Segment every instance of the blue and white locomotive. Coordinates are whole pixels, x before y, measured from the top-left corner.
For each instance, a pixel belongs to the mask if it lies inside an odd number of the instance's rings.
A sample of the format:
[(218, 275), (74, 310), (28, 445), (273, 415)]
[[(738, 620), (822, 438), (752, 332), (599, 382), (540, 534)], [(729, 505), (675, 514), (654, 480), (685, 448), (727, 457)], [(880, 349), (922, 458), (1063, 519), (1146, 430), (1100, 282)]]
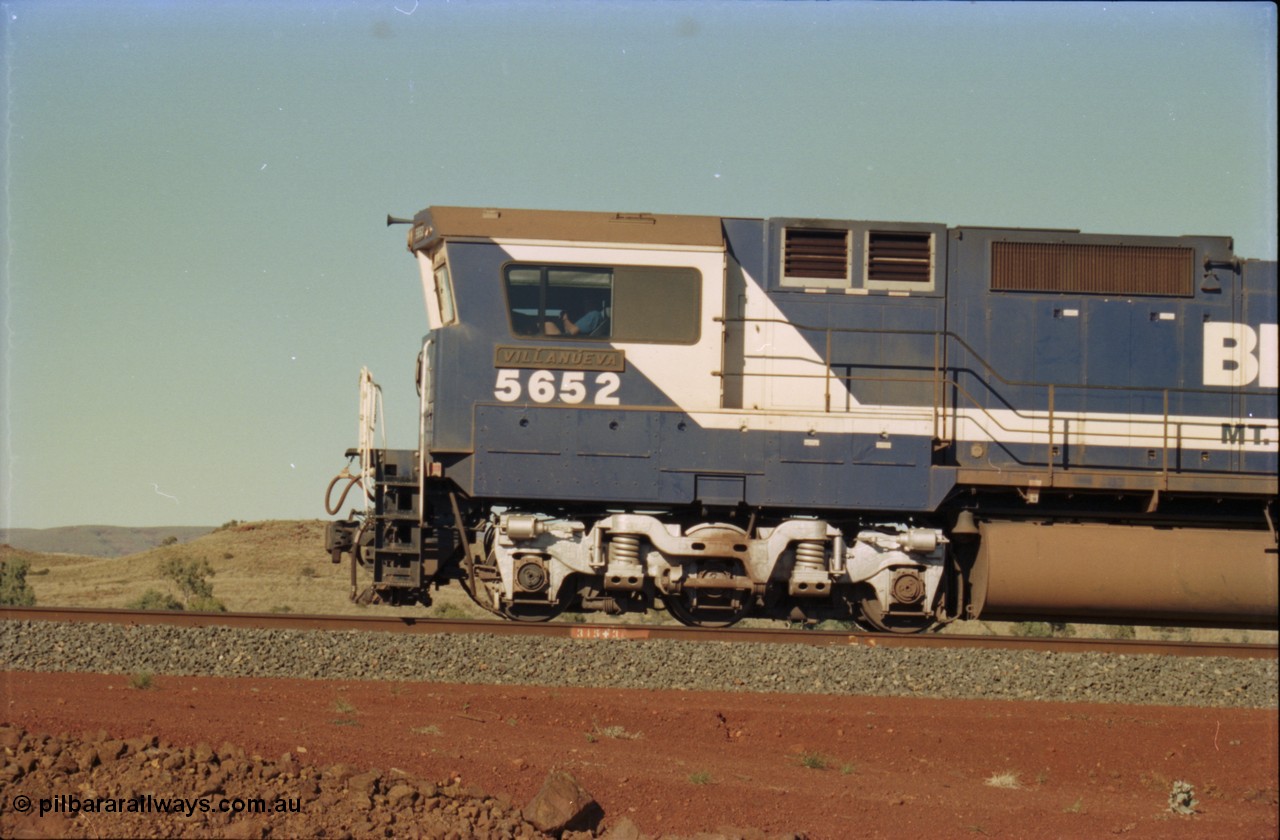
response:
[[(363, 488), (368, 507), (330, 526), (326, 542), (335, 562), (350, 553), (354, 597), (359, 566), (372, 576), (361, 597), (396, 603), (429, 602), (429, 586), (457, 578), (480, 605), (507, 618), (542, 620), (567, 609), (615, 614), (663, 608), (685, 623), (723, 627), (747, 616), (800, 620), (849, 619), (880, 630), (914, 632), (957, 618), (1142, 621), (1277, 626), (1277, 264), (1238, 258), (1229, 238), (1096, 235), (1064, 230), (951, 228), (938, 224), (431, 207), (412, 219), (407, 245), (420, 266), (429, 329), (419, 356), (420, 444), (416, 451), (375, 448), (366, 434), (350, 482)], [(375, 385), (363, 384), (368, 431)]]

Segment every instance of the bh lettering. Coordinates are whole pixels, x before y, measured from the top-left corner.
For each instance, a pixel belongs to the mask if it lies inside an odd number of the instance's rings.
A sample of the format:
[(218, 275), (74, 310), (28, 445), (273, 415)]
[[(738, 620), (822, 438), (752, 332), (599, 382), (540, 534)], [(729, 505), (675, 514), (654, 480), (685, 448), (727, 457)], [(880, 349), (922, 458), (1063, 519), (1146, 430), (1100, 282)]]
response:
[(1276, 324), (1262, 324), (1257, 331), (1245, 324), (1222, 322), (1209, 322), (1204, 324), (1204, 356), (1203, 381), (1206, 386), (1243, 387), (1257, 380), (1260, 388), (1276, 388), (1278, 377), (1277, 346), (1280, 342)]

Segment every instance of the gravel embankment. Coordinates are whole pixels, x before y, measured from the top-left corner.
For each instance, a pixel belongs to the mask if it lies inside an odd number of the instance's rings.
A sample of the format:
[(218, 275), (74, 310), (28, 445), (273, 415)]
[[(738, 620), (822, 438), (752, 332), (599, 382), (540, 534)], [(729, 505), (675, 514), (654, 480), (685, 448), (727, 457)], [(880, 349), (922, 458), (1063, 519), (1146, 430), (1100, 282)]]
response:
[(8, 670), (298, 678), (340, 680), (380, 680), (726, 691), (743, 691), (1262, 708), (1277, 708), (1277, 663), (1271, 660), (1025, 652), (1001, 650), (942, 650), (655, 641), (601, 641), (520, 638), (483, 635), (435, 635), (74, 624), (12, 621), (0, 626), (0, 669)]

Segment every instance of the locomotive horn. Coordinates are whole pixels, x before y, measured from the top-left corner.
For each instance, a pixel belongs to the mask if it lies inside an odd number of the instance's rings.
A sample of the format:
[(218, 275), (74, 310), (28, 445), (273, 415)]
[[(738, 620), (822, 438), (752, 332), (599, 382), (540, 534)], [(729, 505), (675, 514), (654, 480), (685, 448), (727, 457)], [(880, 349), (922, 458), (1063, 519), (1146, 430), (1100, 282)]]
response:
[(1243, 263), (1239, 258), (1233, 257), (1227, 260), (1214, 260), (1206, 257), (1204, 261), (1204, 267), (1206, 271), (1212, 271), (1220, 269), (1230, 270), (1234, 273), (1238, 274), (1242, 271)]
[(413, 219), (404, 219), (391, 216), (389, 213), (386, 218), (386, 225), (389, 227), (395, 224), (413, 224)]
[(972, 512), (968, 510), (963, 510), (958, 514), (955, 526), (952, 528), (951, 533), (953, 537), (967, 537), (978, 536), (980, 532), (976, 525)]

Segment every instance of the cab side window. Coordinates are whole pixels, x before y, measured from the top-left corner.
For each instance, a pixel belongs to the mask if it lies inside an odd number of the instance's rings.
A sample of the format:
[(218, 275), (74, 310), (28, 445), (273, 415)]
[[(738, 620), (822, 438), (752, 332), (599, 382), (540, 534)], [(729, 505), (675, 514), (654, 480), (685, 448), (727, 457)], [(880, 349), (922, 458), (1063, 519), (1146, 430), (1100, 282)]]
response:
[(509, 266), (506, 272), (507, 295), (512, 331), (519, 336), (564, 336), (588, 339), (607, 339), (611, 337), (611, 315), (613, 300), (613, 273), (611, 269), (534, 266)]
[(692, 268), (509, 265), (504, 272), (511, 329), (515, 335), (528, 338), (575, 339), (673, 343), (696, 343), (700, 334), (701, 274)]

